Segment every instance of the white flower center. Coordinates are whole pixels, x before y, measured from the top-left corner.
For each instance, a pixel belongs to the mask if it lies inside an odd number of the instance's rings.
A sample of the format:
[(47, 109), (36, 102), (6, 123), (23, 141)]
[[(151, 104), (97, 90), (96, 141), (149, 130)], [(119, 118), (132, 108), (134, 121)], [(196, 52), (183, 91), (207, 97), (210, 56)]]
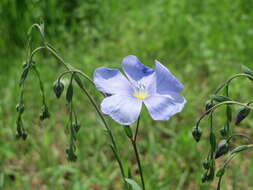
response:
[(142, 100), (146, 99), (149, 95), (147, 90), (145, 86), (141, 84), (138, 84), (134, 91), (134, 95), (133, 93), (134, 97), (135, 97), (140, 100)]

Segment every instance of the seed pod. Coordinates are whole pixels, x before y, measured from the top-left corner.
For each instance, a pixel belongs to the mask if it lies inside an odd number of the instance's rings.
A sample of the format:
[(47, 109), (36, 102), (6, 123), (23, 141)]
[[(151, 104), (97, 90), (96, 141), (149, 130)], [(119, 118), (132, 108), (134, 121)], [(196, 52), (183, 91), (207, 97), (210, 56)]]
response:
[(243, 108), (241, 108), (238, 112), (236, 117), (236, 121), (235, 124), (238, 125), (240, 124), (242, 120), (243, 120), (249, 115), (250, 111), (250, 109), (245, 107)]
[(224, 139), (220, 141), (217, 147), (217, 149), (215, 155), (215, 159), (216, 159), (226, 154), (229, 150), (229, 145), (226, 139)]
[(199, 141), (201, 138), (202, 132), (199, 126), (195, 126), (192, 130), (192, 134), (196, 142), (200, 142)]
[(60, 98), (61, 95), (64, 90), (64, 85), (61, 81), (57, 82), (59, 81), (56, 81), (53, 86), (53, 89), (55, 94), (57, 98)]

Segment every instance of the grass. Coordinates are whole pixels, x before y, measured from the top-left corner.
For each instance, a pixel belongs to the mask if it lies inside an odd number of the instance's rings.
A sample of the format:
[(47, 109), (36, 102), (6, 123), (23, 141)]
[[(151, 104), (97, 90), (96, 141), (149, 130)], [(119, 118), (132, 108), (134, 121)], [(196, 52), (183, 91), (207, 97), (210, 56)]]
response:
[[(200, 180), (202, 172), (201, 162), (207, 154), (206, 149), (208, 138), (206, 134), (201, 142), (197, 146), (191, 135), (191, 130), (197, 118), (203, 110), (203, 106), (208, 97), (219, 84), (231, 75), (237, 73), (240, 63), (252, 67), (253, 51), (252, 39), (253, 35), (252, 24), (253, 14), (250, 8), (253, 2), (249, 0), (231, 2), (227, 0), (221, 1), (216, 0), (200, 1), (175, 0), (167, 1), (137, 1), (131, 0), (124, 3), (115, 0), (105, 1), (77, 1), (60, 3), (55, 0), (49, 1), (14, 1), (2, 0), (0, 4), (0, 13), (2, 20), (0, 26), (1, 40), (0, 95), (1, 93), (0, 110), (0, 189), (39, 189), (43, 190), (52, 189), (69, 189), (73, 190), (86, 189), (98, 190), (103, 189), (122, 189), (119, 170), (108, 145), (108, 140), (99, 119), (85, 97), (80, 92), (76, 92), (74, 100), (77, 107), (82, 126), (78, 136), (78, 159), (77, 163), (71, 163), (66, 160), (65, 150), (68, 142), (68, 136), (66, 132), (67, 114), (64, 99), (57, 100), (53, 94), (52, 87), (53, 82), (63, 68), (47, 53), (40, 54), (36, 59), (45, 86), (47, 101), (50, 106), (51, 118), (43, 123), (38, 120), (41, 107), (41, 101), (38, 84), (34, 75), (29, 76), (25, 94), (26, 103), (25, 124), (30, 134), (26, 141), (15, 141), (15, 123), (16, 117), (15, 106), (18, 101), (18, 82), (22, 67), (22, 62), (25, 58), (25, 48), (26, 32), (29, 26), (41, 18), (45, 20), (47, 37), (65, 60), (91, 76), (96, 67), (103, 66), (120, 68), (121, 61), (124, 56), (131, 54), (137, 55), (145, 64), (152, 66), (153, 61), (157, 59), (167, 66), (185, 85), (184, 95), (188, 102), (183, 112), (166, 122), (155, 122), (150, 119), (148, 113), (144, 112), (140, 127), (140, 134), (138, 143), (142, 158), (147, 189), (157, 189), (161, 190), (174, 189), (178, 190), (185, 189), (215, 189), (213, 183), (202, 184)], [(251, 189), (253, 185), (251, 180), (253, 175), (252, 160), (249, 154), (245, 153), (234, 161), (225, 178), (222, 189)], [(108, 118), (120, 147), (122, 156), (127, 162), (126, 167), (131, 164), (133, 174), (137, 172), (137, 166), (129, 141), (124, 135), (124, 130)], [(233, 86), (234, 98), (247, 101), (251, 95), (248, 80), (238, 80)], [(250, 120), (244, 122), (245, 128), (238, 128), (252, 134)], [(222, 126), (222, 113), (220, 113), (216, 123), (217, 127)], [(96, 100), (103, 100), (97, 93), (88, 86), (91, 91), (96, 94)], [(39, 39), (35, 33), (34, 38), (39, 45)]]

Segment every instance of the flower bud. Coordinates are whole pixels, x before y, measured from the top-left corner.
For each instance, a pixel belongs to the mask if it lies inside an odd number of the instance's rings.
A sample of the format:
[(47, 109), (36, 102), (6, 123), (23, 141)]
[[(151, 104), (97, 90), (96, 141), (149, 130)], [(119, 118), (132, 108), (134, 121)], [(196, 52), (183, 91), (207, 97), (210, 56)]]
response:
[(60, 98), (61, 95), (64, 90), (64, 84), (60, 81), (56, 81), (53, 86), (53, 89), (55, 94), (57, 98)]
[(195, 126), (192, 130), (192, 134), (196, 142), (200, 142), (199, 141), (201, 138), (202, 132), (200, 128), (201, 127)]
[(209, 112), (205, 113), (208, 114), (211, 112), (209, 111), (207, 110), (210, 110), (215, 104), (210, 100), (209, 99), (206, 103), (205, 108), (205, 110)]
[(242, 120), (243, 120), (249, 115), (250, 111), (250, 109), (245, 107), (243, 108), (241, 108), (238, 112), (236, 117), (236, 121), (235, 124), (238, 125), (240, 124)]
[(224, 127), (220, 129), (220, 133), (222, 137), (226, 137), (228, 132), (227, 129), (226, 125), (224, 125)]
[[(253, 71), (249, 68), (243, 65), (241, 65), (241, 69), (243, 73), (250, 75), (253, 77)], [(249, 77), (248, 77), (251, 81), (253, 79)]]
[(80, 124), (76, 123), (75, 122), (74, 127), (76, 134), (79, 130), (81, 126)]
[(73, 96), (73, 86), (71, 82), (68, 86), (66, 94), (66, 99), (69, 104), (72, 100)]
[(225, 171), (225, 168), (223, 167), (219, 169), (216, 174), (216, 177), (220, 177), (224, 175)]
[(208, 160), (206, 160), (208, 159), (204, 160), (202, 164), (204, 169), (207, 170), (210, 168), (210, 164)]
[(203, 183), (205, 183), (207, 181), (208, 177), (208, 175), (206, 171), (201, 177), (202, 184)]
[(230, 100), (228, 97), (219, 95), (213, 95), (212, 94), (211, 99), (217, 102), (231, 101)]
[(217, 147), (217, 149), (215, 155), (215, 159), (219, 158), (221, 156), (225, 155), (229, 150), (229, 145), (226, 139), (224, 139), (220, 141)]
[(73, 149), (71, 148), (67, 148), (66, 151), (67, 155), (67, 159), (70, 161), (75, 162), (77, 159), (77, 157), (73, 151)]
[(44, 106), (43, 109), (42, 113), (40, 115), (40, 119), (42, 122), (45, 118), (46, 119), (50, 117), (50, 114), (47, 107)]
[(20, 113), (21, 115), (23, 113), (25, 108), (23, 104), (22, 105), (18, 104), (16, 106), (16, 111)]

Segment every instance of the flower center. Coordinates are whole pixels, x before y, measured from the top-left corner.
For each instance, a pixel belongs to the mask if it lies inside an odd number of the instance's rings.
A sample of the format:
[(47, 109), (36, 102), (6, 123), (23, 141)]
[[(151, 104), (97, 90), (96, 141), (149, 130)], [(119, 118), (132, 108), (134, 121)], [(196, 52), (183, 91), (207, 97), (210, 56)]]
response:
[(140, 85), (140, 83), (137, 88), (135, 90), (133, 95), (137, 98), (137, 99), (142, 100), (146, 99), (149, 95), (147, 90), (144, 85)]

